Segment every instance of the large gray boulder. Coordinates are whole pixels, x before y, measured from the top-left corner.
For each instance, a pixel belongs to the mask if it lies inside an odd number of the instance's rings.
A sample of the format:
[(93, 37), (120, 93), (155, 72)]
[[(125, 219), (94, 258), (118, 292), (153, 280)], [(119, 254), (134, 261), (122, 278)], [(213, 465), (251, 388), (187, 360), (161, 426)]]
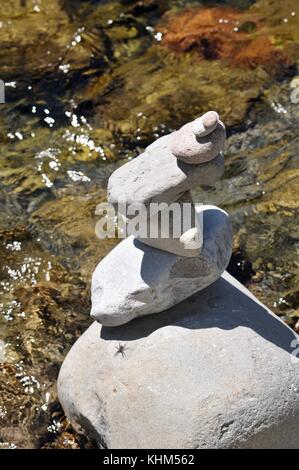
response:
[(299, 361), (292, 354), (292, 343), (298, 336), (278, 319), (245, 288), (225, 272), (214, 284), (165, 312), (137, 319), (124, 326), (112, 328), (102, 327), (95, 321), (72, 348), (61, 369), (58, 381), (58, 390), (61, 403), (73, 426), (96, 440), (99, 446), (111, 448), (181, 448), (185, 449), (206, 448), (299, 448)]
[(197, 291), (206, 287), (215, 281), (227, 267), (231, 256), (232, 248), (232, 231), (228, 215), (222, 210), (216, 207), (203, 205), (196, 208), (197, 214), (202, 217), (203, 237), (203, 244), (200, 254), (192, 258), (177, 255), (148, 246), (131, 236), (119, 243), (98, 265), (93, 275), (92, 284), (92, 317), (106, 326), (115, 326), (124, 324), (137, 317), (160, 312), (180, 302)]

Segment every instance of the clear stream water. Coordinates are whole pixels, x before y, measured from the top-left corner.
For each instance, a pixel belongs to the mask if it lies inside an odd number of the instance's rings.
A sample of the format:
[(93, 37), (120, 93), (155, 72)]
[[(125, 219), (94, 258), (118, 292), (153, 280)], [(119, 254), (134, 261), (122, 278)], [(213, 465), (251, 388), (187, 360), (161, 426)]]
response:
[(73, 432), (58, 402), (55, 385), (60, 366), (69, 348), (90, 323), (90, 278), (94, 267), (117, 241), (99, 241), (94, 234), (96, 204), (106, 199), (105, 190), (108, 177), (117, 166), (134, 157), (153, 140), (210, 109), (217, 109), (228, 127), (228, 139), (225, 153), (226, 169), (223, 180), (214, 188), (199, 188), (193, 193), (197, 201), (215, 203), (229, 212), (234, 226), (235, 246), (229, 270), (292, 327), (299, 330), (298, 251), (298, 194), (299, 160), (298, 131), (299, 105), (296, 92), (296, 81), (299, 54), (298, 35), (299, 12), (296, 0), (224, 1), (156, 1), (8, 0), (0, 4), (0, 78), (6, 82), (6, 103), (0, 105), (0, 223), (0, 448), (42, 447), (75, 448), (93, 445)]

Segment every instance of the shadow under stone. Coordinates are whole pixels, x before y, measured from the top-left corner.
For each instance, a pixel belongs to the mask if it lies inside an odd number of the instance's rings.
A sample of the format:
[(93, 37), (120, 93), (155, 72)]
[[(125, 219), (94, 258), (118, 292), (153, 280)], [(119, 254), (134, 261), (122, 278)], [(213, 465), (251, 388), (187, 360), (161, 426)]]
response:
[(149, 336), (158, 329), (171, 325), (178, 327), (193, 329), (214, 328), (229, 330), (240, 327), (250, 328), (265, 339), (291, 354), (294, 350), (290, 342), (299, 337), (272, 313), (252, 298), (249, 292), (231, 276), (225, 272), (216, 282), (177, 305), (163, 312), (142, 317), (134, 320), (124, 325), (116, 327), (102, 327), (101, 332), (102, 339), (107, 340), (132, 341)]

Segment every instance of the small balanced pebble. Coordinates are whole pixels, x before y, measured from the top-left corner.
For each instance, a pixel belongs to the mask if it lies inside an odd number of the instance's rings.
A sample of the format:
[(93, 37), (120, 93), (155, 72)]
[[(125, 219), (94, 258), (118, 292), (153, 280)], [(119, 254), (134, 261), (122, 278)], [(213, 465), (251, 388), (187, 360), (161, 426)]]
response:
[(196, 137), (201, 137), (205, 136), (209, 134), (216, 129), (217, 126), (219, 121), (219, 116), (217, 112), (213, 111), (208, 111), (210, 112), (205, 113), (202, 117), (198, 118), (194, 121), (193, 122), (191, 128)]
[(185, 125), (177, 131), (173, 133), (171, 145), (171, 153), (179, 160), (188, 164), (201, 164), (209, 161), (217, 157), (223, 150), (225, 142), (226, 136), (225, 126), (221, 121), (217, 112), (213, 111), (209, 111), (202, 116), (191, 122)]

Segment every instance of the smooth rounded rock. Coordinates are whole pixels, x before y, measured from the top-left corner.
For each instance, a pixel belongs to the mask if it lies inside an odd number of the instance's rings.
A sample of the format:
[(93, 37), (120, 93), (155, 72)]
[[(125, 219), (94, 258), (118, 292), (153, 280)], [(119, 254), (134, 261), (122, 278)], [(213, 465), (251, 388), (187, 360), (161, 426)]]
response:
[(219, 153), (223, 151), (226, 137), (225, 125), (219, 120), (216, 127), (212, 132), (198, 136), (194, 132), (194, 123), (189, 123), (183, 126), (180, 130), (176, 131), (173, 135), (171, 146), (171, 150), (174, 156), (185, 163), (191, 165), (204, 163), (214, 159)]
[(99, 447), (111, 449), (187, 449), (220, 448), (299, 448), (299, 360), (292, 354), (298, 346), (298, 336), (254, 297), (249, 291), (225, 272), (215, 283), (165, 312), (137, 319), (126, 325), (115, 328), (102, 327), (96, 322), (80, 337), (65, 359), (58, 378), (58, 395), (66, 415), (76, 430), (85, 434), (96, 441)]
[(206, 287), (215, 281), (225, 269), (229, 262), (232, 250), (232, 232), (228, 214), (215, 206), (196, 206), (197, 216), (202, 217), (203, 237), (203, 244), (200, 254), (194, 258), (182, 257), (154, 248), (143, 243), (131, 236), (119, 243), (98, 265), (93, 275), (92, 282), (92, 303), (91, 316), (105, 326), (115, 326), (127, 323), (134, 318), (162, 311), (180, 302), (197, 291)]
[(186, 192), (182, 197), (170, 205), (163, 209), (163, 204), (161, 210), (152, 217), (145, 218), (143, 223), (147, 233), (142, 235), (139, 232), (141, 224), (138, 218), (137, 231), (133, 231), (136, 227), (135, 223), (132, 231), (129, 230), (130, 222), (127, 227), (129, 233), (148, 245), (180, 256), (193, 257), (198, 256), (202, 248), (203, 240), (203, 229), (201, 223), (201, 219), (197, 215), (196, 209), (190, 192)]
[(214, 111), (209, 111), (202, 116), (191, 123), (191, 127), (192, 131), (198, 139), (199, 138), (205, 136), (209, 134), (216, 129), (217, 126), (219, 121), (219, 114)]

